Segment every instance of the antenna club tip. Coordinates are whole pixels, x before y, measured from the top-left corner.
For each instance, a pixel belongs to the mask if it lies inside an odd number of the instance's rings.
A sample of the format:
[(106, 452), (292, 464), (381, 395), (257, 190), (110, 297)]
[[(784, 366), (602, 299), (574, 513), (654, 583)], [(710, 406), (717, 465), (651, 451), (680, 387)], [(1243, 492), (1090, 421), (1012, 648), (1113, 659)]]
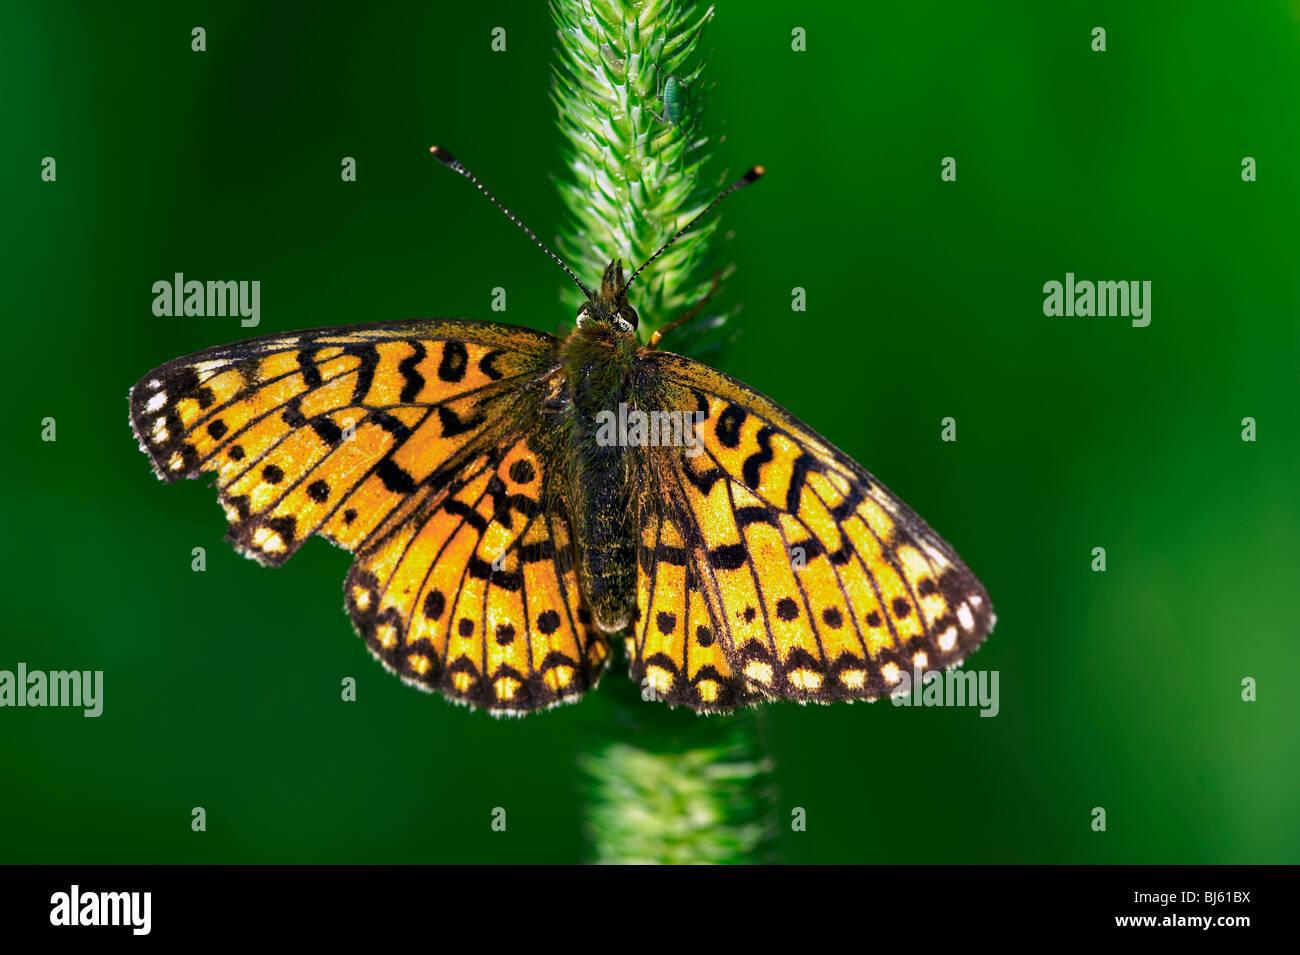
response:
[(751, 182), (764, 176), (766, 172), (764, 165), (753, 165), (746, 175), (746, 178)]
[(439, 161), (445, 164), (449, 164), (455, 161), (455, 157), (446, 149), (440, 146), (435, 145), (430, 147), (430, 154)]

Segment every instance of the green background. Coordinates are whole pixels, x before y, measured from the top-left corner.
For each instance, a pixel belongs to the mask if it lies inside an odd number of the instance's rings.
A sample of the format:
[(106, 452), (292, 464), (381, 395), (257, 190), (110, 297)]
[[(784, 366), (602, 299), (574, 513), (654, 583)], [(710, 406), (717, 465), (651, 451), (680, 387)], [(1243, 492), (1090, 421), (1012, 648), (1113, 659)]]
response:
[[(1300, 862), (1296, 699), (1300, 441), (1298, 291), (1300, 15), (1290, 2), (815, 4), (723, 0), (706, 35), (717, 173), (765, 163), (769, 177), (723, 206), (740, 332), (716, 364), (787, 406), (881, 478), (952, 542), (990, 590), (1000, 624), (968, 666), (1000, 673), (1001, 710), (772, 705), (761, 712), (765, 743), (777, 764), (779, 857), (794, 862)], [(369, 657), (340, 607), (348, 554), (314, 541), (281, 570), (264, 570), (221, 544), (225, 521), (204, 484), (159, 485), (127, 427), (126, 389), (163, 360), (247, 336), (235, 318), (154, 318), (151, 283), (172, 277), (260, 279), (263, 332), (418, 316), (497, 318), (552, 331), (571, 318), (559, 303), (565, 277), (464, 182), (428, 159), (430, 143), (449, 145), (541, 236), (553, 237), (563, 216), (552, 178), (564, 172), (547, 85), (555, 35), (542, 3), (377, 4), (320, 9), (250, 3), (126, 4), (7, 3), (0, 35), (7, 432), (0, 488), (5, 603), (0, 668), (103, 669), (106, 707), (98, 720), (71, 710), (0, 709), (0, 862), (576, 861), (585, 857), (574, 758), (611, 719), (621, 662), (583, 703), (519, 721), (498, 721), (404, 687)], [(1077, 277), (1152, 281), (1152, 324), (1043, 316), (1043, 283)], [(493, 286), (508, 288), (507, 314), (489, 311)], [(341, 157), (357, 157), (358, 182), (340, 182)], [(340, 703), (340, 679), (356, 677), (359, 701)], [(507, 27), (508, 52), (490, 51), (492, 27)], [(207, 573), (190, 572), (192, 547), (207, 548)], [(957, 158), (957, 182), (939, 181), (943, 156)], [(1241, 702), (1242, 678), (1259, 680), (1258, 702)], [(207, 832), (190, 831), (192, 806), (208, 810)], [(43, 156), (57, 158), (57, 183), (40, 181)], [(207, 28), (207, 53), (189, 49), (194, 25)], [(807, 29), (807, 52), (791, 52), (791, 27)], [(1106, 27), (1108, 51), (1090, 51), (1092, 27)], [(807, 289), (808, 312), (791, 312), (792, 287)], [(1258, 182), (1241, 181), (1242, 157), (1258, 160)], [(1258, 420), (1258, 442), (1240, 440), (1244, 416)], [(939, 440), (943, 417), (957, 419), (957, 442)], [(807, 810), (807, 832), (790, 831), (791, 808)], [(57, 442), (39, 440), (44, 417), (57, 419)], [(1107, 548), (1107, 572), (1090, 571), (1095, 546)], [(508, 810), (506, 833), (489, 827), (495, 806)], [(1091, 831), (1094, 806), (1107, 810), (1107, 832)]]

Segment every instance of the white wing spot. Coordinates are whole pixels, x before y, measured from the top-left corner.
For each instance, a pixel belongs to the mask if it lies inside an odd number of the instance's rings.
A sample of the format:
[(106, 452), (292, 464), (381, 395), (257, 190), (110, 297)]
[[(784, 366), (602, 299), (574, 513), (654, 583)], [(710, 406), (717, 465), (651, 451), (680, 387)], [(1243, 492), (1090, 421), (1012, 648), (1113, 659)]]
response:
[(974, 625), (974, 620), (972, 612), (965, 602), (958, 606), (957, 616), (964, 630), (971, 630)]
[(955, 627), (950, 627), (940, 635), (938, 642), (940, 649), (946, 652), (950, 652), (955, 646), (957, 639), (957, 631)]
[[(159, 392), (152, 396), (146, 405), (146, 412), (153, 413), (161, 409), (166, 403), (166, 392)], [(155, 381), (152, 385), (160, 384)]]
[(277, 553), (283, 551), (285, 547), (283, 540), (279, 534), (266, 526), (260, 526), (253, 532), (253, 544), (268, 553)]
[(926, 543), (922, 545), (933, 563), (940, 567), (947, 567), (951, 566), (951, 562), (946, 558), (944, 554), (931, 544)]

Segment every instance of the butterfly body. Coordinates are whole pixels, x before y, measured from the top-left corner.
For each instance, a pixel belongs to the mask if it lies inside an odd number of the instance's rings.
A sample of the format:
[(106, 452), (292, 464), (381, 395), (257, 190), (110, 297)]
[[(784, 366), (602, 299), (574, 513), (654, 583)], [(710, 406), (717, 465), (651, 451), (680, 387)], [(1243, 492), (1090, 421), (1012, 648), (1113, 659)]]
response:
[(510, 325), (450, 320), (378, 323), (272, 335), (179, 358), (147, 373), (130, 392), (131, 427), (163, 481), (214, 474), (233, 546), (262, 563), (278, 567), (314, 534), (356, 554), (344, 586), (346, 608), (371, 653), (408, 683), (496, 713), (519, 715), (577, 699), (596, 684), (611, 658), (610, 635), (622, 637), (632, 677), (648, 697), (710, 713), (770, 698), (814, 702), (879, 698), (898, 685), (903, 673), (953, 667), (979, 645), (995, 623), (987, 593), (950, 546), (870, 474), (783, 408), (734, 379), (687, 358), (640, 344), (620, 262), (614, 262), (578, 314), (578, 327), (565, 339)]
[[(568, 437), (571, 466), (568, 484), (570, 491), (569, 512), (573, 514), (582, 586), (600, 628), (607, 633), (619, 630), (628, 622), (635, 603), (636, 566), (635, 555), (636, 542), (632, 486), (635, 448), (598, 442), (599, 419), (605, 410), (636, 402), (632, 371), (636, 365), (627, 345), (635, 346), (633, 333), (579, 328), (567, 339), (563, 354), (566, 374), (572, 394), (560, 426)], [(617, 338), (633, 339), (630, 343)]]

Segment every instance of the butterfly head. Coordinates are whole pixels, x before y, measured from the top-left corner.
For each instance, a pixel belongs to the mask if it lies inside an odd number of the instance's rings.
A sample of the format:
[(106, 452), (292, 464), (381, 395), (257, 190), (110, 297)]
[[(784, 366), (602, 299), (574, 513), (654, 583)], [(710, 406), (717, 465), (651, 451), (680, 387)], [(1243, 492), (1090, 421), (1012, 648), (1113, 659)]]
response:
[(580, 307), (577, 314), (578, 327), (593, 327), (601, 324), (611, 326), (618, 331), (627, 334), (634, 333), (640, 321), (637, 312), (628, 302), (627, 287), (630, 283), (625, 281), (621, 258), (610, 262), (604, 273), (599, 291), (589, 293), (589, 297)]

